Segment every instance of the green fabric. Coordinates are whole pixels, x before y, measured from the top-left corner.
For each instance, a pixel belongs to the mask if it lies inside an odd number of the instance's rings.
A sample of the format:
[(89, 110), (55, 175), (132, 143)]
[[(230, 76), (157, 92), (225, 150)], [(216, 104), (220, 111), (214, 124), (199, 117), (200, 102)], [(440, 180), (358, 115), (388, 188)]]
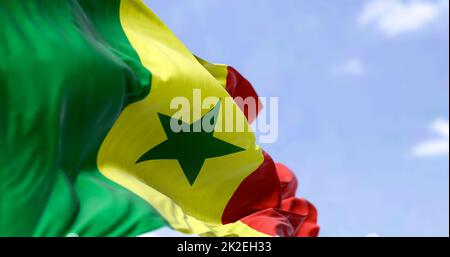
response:
[(136, 53), (129, 43), (120, 25), (119, 0), (87, 1), (74, 1), (37, 0), (33, 1), (0, 1), (0, 191), (0, 236), (63, 236), (73, 233), (83, 236), (132, 236), (164, 226), (165, 222), (149, 204), (132, 193), (108, 180), (99, 173), (96, 166), (96, 156), (102, 141), (125, 106), (146, 96), (150, 89), (151, 73), (142, 66)]

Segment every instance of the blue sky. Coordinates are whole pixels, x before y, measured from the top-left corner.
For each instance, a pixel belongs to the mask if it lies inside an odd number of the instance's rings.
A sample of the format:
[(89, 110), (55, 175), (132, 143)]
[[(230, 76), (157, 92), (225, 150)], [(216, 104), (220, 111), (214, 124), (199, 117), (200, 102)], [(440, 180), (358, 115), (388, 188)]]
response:
[(274, 159), (287, 165), (296, 172), (299, 182), (298, 195), (312, 201), (318, 209), (322, 236), (365, 236), (370, 233), (386, 236), (449, 236), (449, 230), (449, 32), (449, 0), (342, 0), (338, 1), (320, 0), (172, 0), (168, 1), (145, 1), (149, 6), (172, 30), (192, 52), (212, 62), (230, 64), (242, 72), (253, 84), (261, 96), (279, 96), (279, 137), (277, 143), (262, 145)]

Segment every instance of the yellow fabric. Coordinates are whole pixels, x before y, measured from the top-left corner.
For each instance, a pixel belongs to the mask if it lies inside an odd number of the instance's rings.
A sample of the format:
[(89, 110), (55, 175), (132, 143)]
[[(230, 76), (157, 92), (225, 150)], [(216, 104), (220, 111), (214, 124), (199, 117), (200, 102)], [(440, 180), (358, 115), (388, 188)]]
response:
[[(142, 154), (167, 139), (165, 133), (158, 117), (158, 112), (170, 116), (176, 111), (169, 108), (172, 97), (183, 96), (192, 101), (193, 89), (201, 89), (202, 97), (214, 96), (223, 98), (229, 96), (224, 88), (197, 60), (157, 17), (140, 0), (122, 0), (120, 7), (120, 18), (123, 29), (131, 44), (137, 52), (143, 65), (153, 74), (150, 93), (145, 99), (127, 106), (121, 114), (103, 142), (97, 160), (99, 169), (105, 176), (140, 196), (154, 206), (169, 223), (176, 229), (186, 233), (231, 234), (234, 229), (244, 235), (264, 235), (253, 230), (241, 222), (220, 227), (223, 210), (240, 183), (262, 163), (263, 157), (261, 150), (255, 143), (255, 138), (253, 132), (239, 133), (214, 132), (215, 137), (247, 150), (206, 160), (193, 187), (188, 183), (177, 160), (156, 160), (135, 164)], [(242, 112), (236, 106), (236, 114), (243, 118)], [(203, 109), (201, 115), (205, 114), (209, 110)]]
[(196, 56), (196, 57), (199, 62), (211, 75), (215, 77), (218, 82), (225, 88), (226, 88), (227, 79), (228, 71), (228, 66), (224, 64), (216, 64), (210, 63)]

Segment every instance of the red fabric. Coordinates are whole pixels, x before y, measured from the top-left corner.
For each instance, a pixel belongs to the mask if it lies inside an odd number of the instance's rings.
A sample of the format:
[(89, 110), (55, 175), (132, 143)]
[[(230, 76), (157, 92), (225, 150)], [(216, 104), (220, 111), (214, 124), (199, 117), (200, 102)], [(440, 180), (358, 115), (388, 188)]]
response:
[(226, 224), (234, 222), (246, 216), (258, 211), (279, 206), (281, 203), (281, 193), (279, 189), (279, 181), (274, 162), (268, 154), (264, 152), (264, 160), (258, 169), (251, 174), (242, 182), (229, 201), (223, 213), (222, 219), (222, 223)]
[[(223, 224), (233, 223), (239, 220), (256, 230), (266, 234), (274, 236), (317, 236), (319, 232), (319, 227), (317, 224), (317, 212), (315, 207), (303, 198), (294, 198), (298, 183), (296, 178), (292, 171), (282, 164), (275, 164), (270, 156), (264, 152), (264, 160), (260, 167), (246, 178), (239, 186), (229, 201), (223, 212), (222, 221)], [(250, 115), (249, 111), (238, 101), (236, 103), (244, 113), (250, 123), (254, 121), (261, 110), (263, 106), (259, 101), (258, 96), (252, 85), (238, 72), (233, 68), (228, 66), (227, 82), (226, 89), (233, 98), (240, 97), (244, 99), (248, 97), (253, 97), (257, 106), (255, 115)]]
[(317, 212), (315, 207), (305, 199), (299, 198), (295, 198), (295, 194), (297, 187), (297, 180), (294, 174), (285, 166), (281, 164), (275, 164), (268, 154), (264, 153), (265, 158), (263, 164), (253, 173), (244, 180), (235, 192), (226, 207), (223, 214), (222, 220), (223, 224), (234, 222), (239, 220), (256, 230), (269, 235), (287, 237), (307, 237), (317, 236), (319, 232), (319, 227), (317, 224)]
[(233, 67), (229, 66), (227, 68), (228, 73), (227, 74), (226, 89), (232, 98), (240, 97), (244, 99), (248, 97), (254, 98), (256, 105), (257, 103), (256, 112), (254, 115), (250, 115), (249, 111), (241, 104), (237, 102), (237, 104), (244, 113), (249, 123), (252, 123), (256, 118), (263, 107), (261, 103), (258, 98), (257, 94), (250, 82), (246, 79), (236, 70)]

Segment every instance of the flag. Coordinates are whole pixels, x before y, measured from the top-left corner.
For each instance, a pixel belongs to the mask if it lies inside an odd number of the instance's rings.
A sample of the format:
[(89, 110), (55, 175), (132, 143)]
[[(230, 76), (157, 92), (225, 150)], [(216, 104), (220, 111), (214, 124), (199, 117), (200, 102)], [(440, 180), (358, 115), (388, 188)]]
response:
[[(0, 159), (0, 236), (134, 236), (166, 226), (185, 233), (207, 236), (316, 236), (319, 231), (316, 208), (304, 199), (295, 197), (297, 182), (292, 172), (286, 167), (277, 163), (257, 145), (249, 124), (255, 119), (262, 107), (251, 84), (232, 67), (209, 63), (193, 55), (141, 0), (78, 0), (64, 1), (43, 0), (39, 1), (0, 1), (1, 30), (0, 97), (0, 141), (2, 148)], [(244, 120), (245, 132), (231, 132), (221, 129), (229, 119), (220, 124), (214, 117), (210, 131), (173, 132), (170, 125), (174, 120), (190, 129), (224, 111), (229, 96), (255, 99), (257, 106), (253, 112), (237, 101), (233, 105), (237, 120)], [(175, 111), (169, 105), (174, 98), (183, 97), (191, 102), (196, 100), (195, 92), (201, 92), (200, 101), (214, 96), (218, 100), (189, 120), (174, 117)]]

